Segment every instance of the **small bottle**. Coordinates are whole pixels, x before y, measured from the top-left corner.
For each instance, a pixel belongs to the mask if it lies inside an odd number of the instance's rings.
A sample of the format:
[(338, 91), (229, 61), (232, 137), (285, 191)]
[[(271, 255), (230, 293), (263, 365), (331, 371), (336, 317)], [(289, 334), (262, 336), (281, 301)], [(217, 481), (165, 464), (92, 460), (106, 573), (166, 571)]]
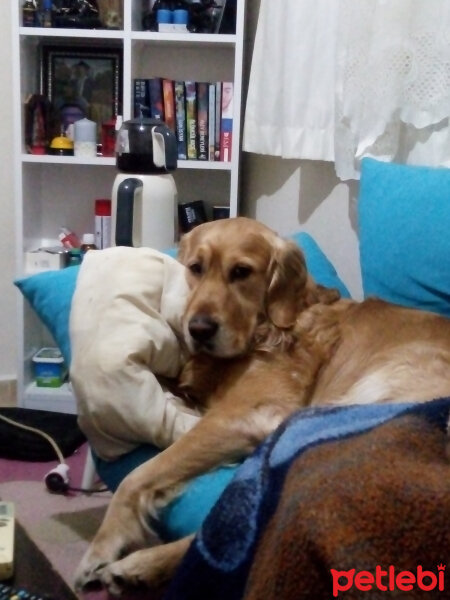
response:
[(103, 249), (111, 246), (111, 199), (95, 199), (95, 243), (98, 249)]
[(95, 244), (95, 235), (91, 233), (85, 233), (82, 238), (81, 251), (82, 255), (83, 255), (88, 251), (97, 249), (97, 246)]
[(116, 119), (112, 118), (102, 123), (101, 129), (101, 134), (102, 156), (111, 157), (115, 156), (115, 148), (116, 126)]
[(52, 27), (52, 0), (44, 0), (43, 3), (43, 8), (41, 16), (41, 23), (42, 27), (46, 27), (48, 28)]
[(68, 251), (68, 257), (67, 266), (75, 266), (80, 265), (82, 260), (81, 253), (81, 249), (79, 248), (73, 248)]
[(37, 26), (37, 9), (36, 5), (35, 0), (25, 0), (25, 1), (22, 7), (22, 23), (24, 27), (33, 27)]

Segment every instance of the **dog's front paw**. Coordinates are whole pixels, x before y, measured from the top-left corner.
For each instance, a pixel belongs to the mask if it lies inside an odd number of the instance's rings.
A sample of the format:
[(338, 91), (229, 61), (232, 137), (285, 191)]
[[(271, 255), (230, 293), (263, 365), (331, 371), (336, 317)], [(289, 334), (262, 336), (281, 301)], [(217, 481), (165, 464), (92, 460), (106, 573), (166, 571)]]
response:
[(106, 566), (117, 558), (111, 548), (106, 548), (102, 552), (93, 545), (91, 545), (83, 557), (75, 573), (74, 581), (75, 589), (80, 592), (89, 588), (96, 586), (103, 586), (102, 571)]
[(175, 542), (138, 550), (115, 562), (109, 564), (103, 568), (99, 572), (102, 583), (112, 595), (119, 596), (125, 591), (132, 589), (144, 589), (148, 588), (159, 589), (170, 581), (174, 574), (191, 541), (190, 537)]
[(155, 560), (163, 546), (156, 546), (158, 547), (139, 550), (132, 553), (122, 559), (107, 565), (100, 570), (100, 574), (102, 583), (109, 593), (115, 596), (120, 596), (123, 592), (131, 589), (148, 588), (155, 588), (166, 582), (172, 573), (166, 574), (158, 560)]
[(108, 569), (111, 564), (119, 564), (125, 560), (129, 554), (134, 555), (138, 549), (148, 546), (151, 542), (155, 543), (156, 537), (149, 531), (145, 531), (136, 517), (134, 520), (128, 520), (126, 527), (122, 527), (117, 523), (110, 527), (102, 527), (84, 555), (75, 573), (74, 584), (77, 591), (98, 586), (112, 586)]

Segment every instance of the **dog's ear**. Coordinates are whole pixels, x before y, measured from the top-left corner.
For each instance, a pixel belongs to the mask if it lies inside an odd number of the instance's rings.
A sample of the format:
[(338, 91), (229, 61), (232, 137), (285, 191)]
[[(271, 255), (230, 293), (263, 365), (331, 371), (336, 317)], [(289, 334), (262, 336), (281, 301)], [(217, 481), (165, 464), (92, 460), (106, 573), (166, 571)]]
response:
[(340, 294), (338, 290), (334, 288), (328, 288), (316, 283), (308, 274), (304, 297), (305, 308), (314, 304), (320, 303), (323, 304), (331, 304), (340, 299)]
[(285, 241), (275, 250), (271, 263), (270, 272), (271, 278), (268, 289), (266, 306), (267, 314), (272, 323), (281, 329), (287, 329), (293, 326), (303, 304), (302, 298), (304, 294), (308, 278), (305, 260), (302, 252), (294, 242)]
[(272, 262), (272, 276), (268, 290), (266, 307), (268, 316), (272, 323), (281, 329), (287, 329), (293, 326), (297, 317), (301, 311), (314, 304), (331, 304), (340, 298), (339, 291), (333, 288), (328, 288), (316, 283), (308, 273), (303, 253), (295, 243), (286, 241), (280, 248), (276, 250)]
[(186, 262), (188, 254), (189, 254), (190, 242), (189, 243), (190, 238), (189, 234), (186, 234), (182, 236), (180, 241), (177, 255), (177, 259), (181, 264), (186, 265)]

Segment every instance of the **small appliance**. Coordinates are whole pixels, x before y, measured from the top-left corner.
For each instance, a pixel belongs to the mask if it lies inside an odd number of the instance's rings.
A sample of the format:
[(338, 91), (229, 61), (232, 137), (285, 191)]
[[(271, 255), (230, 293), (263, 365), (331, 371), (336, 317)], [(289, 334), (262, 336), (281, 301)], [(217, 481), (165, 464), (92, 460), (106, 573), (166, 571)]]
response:
[(140, 117), (124, 122), (117, 133), (116, 148), (116, 164), (119, 171), (115, 179), (112, 192), (112, 246), (150, 247), (160, 250), (168, 249), (174, 245), (177, 228), (177, 192), (174, 180), (170, 172), (177, 168), (177, 145), (175, 133), (162, 121), (145, 117)]

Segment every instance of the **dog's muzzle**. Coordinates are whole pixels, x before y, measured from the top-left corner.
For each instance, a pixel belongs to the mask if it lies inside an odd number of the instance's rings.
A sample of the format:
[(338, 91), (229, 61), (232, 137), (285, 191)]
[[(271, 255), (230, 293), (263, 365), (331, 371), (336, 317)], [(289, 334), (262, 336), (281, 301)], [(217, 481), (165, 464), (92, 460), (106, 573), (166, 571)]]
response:
[(199, 314), (194, 316), (189, 320), (188, 327), (189, 334), (197, 347), (211, 350), (213, 346), (213, 340), (219, 328), (218, 322), (208, 315), (204, 314)]

